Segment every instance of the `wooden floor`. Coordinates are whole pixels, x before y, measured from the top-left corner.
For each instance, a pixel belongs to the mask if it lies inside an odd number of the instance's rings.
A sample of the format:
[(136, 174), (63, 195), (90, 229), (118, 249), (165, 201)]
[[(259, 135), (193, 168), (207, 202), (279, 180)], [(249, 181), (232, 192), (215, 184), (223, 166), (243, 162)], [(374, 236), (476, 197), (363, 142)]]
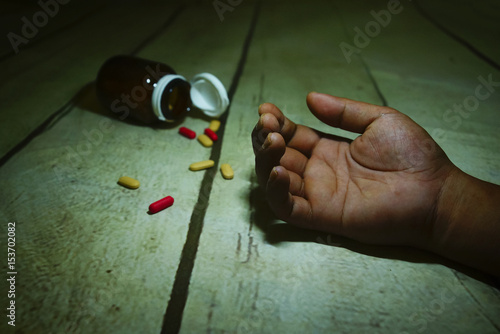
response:
[[(225, 1), (130, 1), (109, 3), (75, 0), (51, 7), (52, 15), (43, 14), (41, 5), (2, 0), (1, 26), (4, 37), (0, 45), (0, 216), (2, 245), (6, 244), (8, 222), (15, 222), (15, 268), (9, 268), (4, 252), (2, 272), (16, 271), (15, 298), (6, 298), (9, 286), (4, 278), (2, 286), (2, 312), (15, 299), (15, 326), (10, 326), (3, 312), (0, 333), (433, 333), (500, 333), (500, 294), (498, 280), (425, 252), (403, 248), (369, 246), (321, 233), (300, 230), (274, 219), (256, 183), (250, 133), (257, 120), (257, 105), (273, 101), (294, 121), (352, 139), (355, 135), (323, 125), (306, 110), (305, 95), (312, 90), (397, 108), (425, 127), (458, 166), (474, 176), (500, 185), (500, 5), (498, 1), (444, 0), (395, 1)], [(205, 71), (218, 76), (229, 91), (231, 103), (219, 132), (221, 139), (210, 149), (178, 135), (180, 125), (202, 132), (210, 120), (196, 111), (172, 126), (150, 127), (120, 121), (97, 104), (93, 82), (101, 63), (114, 54), (130, 54), (167, 63), (186, 78)], [(148, 204), (170, 194), (176, 201), (170, 209), (150, 216)], [(187, 170), (190, 163), (211, 158), (217, 167), (200, 173)], [(141, 180), (141, 188), (131, 191), (116, 184), (122, 174)], [(233, 180), (222, 179), (217, 166), (230, 162), (236, 174)], [(478, 86), (490, 81), (488, 98), (476, 98)], [(463, 113), (454, 112), (455, 105), (462, 106)]]

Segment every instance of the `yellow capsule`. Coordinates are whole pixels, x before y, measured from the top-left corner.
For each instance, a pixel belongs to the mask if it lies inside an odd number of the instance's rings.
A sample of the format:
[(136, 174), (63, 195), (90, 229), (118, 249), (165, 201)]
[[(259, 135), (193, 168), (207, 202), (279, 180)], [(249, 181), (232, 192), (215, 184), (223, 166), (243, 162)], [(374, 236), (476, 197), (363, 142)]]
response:
[(131, 189), (135, 189), (139, 188), (140, 184), (141, 183), (137, 180), (127, 176), (123, 176), (119, 178), (118, 183), (119, 184), (123, 186)]
[(209, 129), (215, 132), (219, 129), (221, 122), (217, 120), (213, 120), (210, 122)]
[(212, 160), (204, 160), (206, 161), (195, 162), (197, 163), (192, 163), (189, 167), (189, 169), (193, 171), (197, 171), (213, 167), (214, 165), (214, 161)]
[(225, 179), (233, 179), (234, 175), (234, 172), (230, 165), (226, 163), (221, 165), (220, 168), (222, 175)]
[(213, 145), (213, 141), (206, 135), (204, 134), (202, 134), (198, 136), (198, 140), (203, 146), (207, 147), (211, 147)]

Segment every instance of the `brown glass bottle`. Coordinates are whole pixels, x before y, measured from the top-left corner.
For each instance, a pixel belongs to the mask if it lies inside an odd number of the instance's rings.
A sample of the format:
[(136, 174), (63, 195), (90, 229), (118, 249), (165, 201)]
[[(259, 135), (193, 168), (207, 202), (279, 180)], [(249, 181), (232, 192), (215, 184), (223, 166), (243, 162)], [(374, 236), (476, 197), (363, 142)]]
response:
[[(119, 55), (108, 59), (102, 66), (99, 71), (96, 82), (96, 91), (98, 99), (106, 108), (110, 110), (123, 120), (129, 117), (147, 124), (163, 121), (174, 121), (191, 108), (190, 90), (191, 86), (184, 78), (176, 74), (173, 68), (163, 63), (125, 55)], [(159, 81), (165, 76), (169, 76), (160, 91), (156, 89)]]

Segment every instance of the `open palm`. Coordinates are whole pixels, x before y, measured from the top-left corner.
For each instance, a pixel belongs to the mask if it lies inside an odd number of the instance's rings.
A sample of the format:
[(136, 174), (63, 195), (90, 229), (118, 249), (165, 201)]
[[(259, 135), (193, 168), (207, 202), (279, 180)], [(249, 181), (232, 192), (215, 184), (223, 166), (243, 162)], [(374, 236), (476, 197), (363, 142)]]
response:
[(259, 108), (260, 120), (252, 134), (256, 159), (256, 170), (259, 181), (266, 189), (267, 198), (271, 208), (280, 219), (302, 227), (330, 232), (365, 242), (389, 244), (416, 244), (431, 237), (434, 211), (441, 187), (454, 166), (439, 147), (425, 131), (407, 116), (391, 108), (383, 107), (312, 92), (307, 99), (309, 108), (313, 114), (326, 124), (362, 134), (352, 142), (292, 122), (274, 105), (267, 103)]

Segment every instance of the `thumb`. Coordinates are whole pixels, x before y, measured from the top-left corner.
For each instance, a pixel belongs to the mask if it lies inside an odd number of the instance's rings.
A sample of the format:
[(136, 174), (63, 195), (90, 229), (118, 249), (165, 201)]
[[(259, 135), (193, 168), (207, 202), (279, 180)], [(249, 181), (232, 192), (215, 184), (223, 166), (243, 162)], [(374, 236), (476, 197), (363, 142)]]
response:
[(307, 97), (307, 104), (311, 112), (321, 121), (331, 126), (358, 133), (363, 133), (372, 122), (383, 114), (398, 113), (395, 109), (352, 100), (314, 92), (310, 92)]

